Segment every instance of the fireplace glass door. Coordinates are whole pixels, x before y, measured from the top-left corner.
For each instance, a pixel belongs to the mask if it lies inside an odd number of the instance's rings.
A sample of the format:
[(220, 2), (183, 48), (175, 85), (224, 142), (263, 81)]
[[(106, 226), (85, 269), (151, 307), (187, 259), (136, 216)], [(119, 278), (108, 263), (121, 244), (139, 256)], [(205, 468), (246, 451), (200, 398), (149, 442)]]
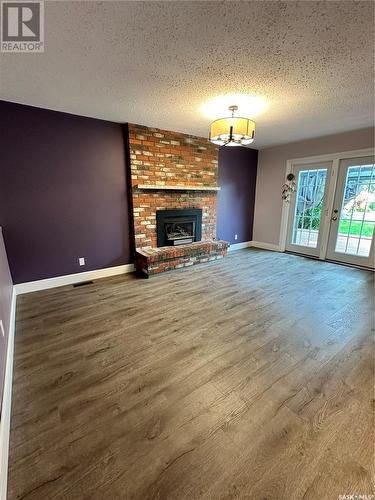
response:
[(183, 220), (179, 221), (173, 222), (168, 222), (164, 223), (166, 238), (169, 244), (174, 245), (185, 244), (194, 242), (195, 232), (195, 221), (189, 220)]
[(196, 241), (201, 241), (202, 235), (202, 209), (196, 208), (185, 208), (183, 209), (157, 210), (156, 214), (157, 230), (157, 241), (158, 247), (173, 245), (172, 246), (187, 244), (190, 244)]

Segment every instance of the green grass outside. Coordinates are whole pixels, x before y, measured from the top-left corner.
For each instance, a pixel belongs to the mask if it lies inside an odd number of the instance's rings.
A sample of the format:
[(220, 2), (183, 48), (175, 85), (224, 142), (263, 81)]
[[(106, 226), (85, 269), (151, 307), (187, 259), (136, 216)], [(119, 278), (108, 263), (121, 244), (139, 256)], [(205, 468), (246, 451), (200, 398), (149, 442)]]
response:
[[(350, 227), (350, 236), (360, 236), (361, 231), (362, 223), (358, 221), (352, 221), (351, 226), (350, 221), (346, 220), (341, 220), (339, 227), (339, 234), (347, 235), (349, 230), (349, 225)], [(362, 230), (362, 237), (372, 237), (374, 230), (375, 222), (364, 222)]]

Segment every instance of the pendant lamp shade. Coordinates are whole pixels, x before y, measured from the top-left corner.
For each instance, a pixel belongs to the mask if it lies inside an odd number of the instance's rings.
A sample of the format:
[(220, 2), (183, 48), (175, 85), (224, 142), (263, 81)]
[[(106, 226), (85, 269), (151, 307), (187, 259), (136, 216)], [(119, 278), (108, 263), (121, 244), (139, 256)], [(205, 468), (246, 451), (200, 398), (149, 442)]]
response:
[(245, 146), (250, 144), (254, 141), (255, 129), (255, 123), (251, 120), (247, 118), (233, 116), (234, 112), (237, 108), (237, 106), (232, 106), (228, 109), (232, 112), (232, 117), (223, 118), (213, 121), (210, 127), (209, 140), (215, 144), (223, 146)]

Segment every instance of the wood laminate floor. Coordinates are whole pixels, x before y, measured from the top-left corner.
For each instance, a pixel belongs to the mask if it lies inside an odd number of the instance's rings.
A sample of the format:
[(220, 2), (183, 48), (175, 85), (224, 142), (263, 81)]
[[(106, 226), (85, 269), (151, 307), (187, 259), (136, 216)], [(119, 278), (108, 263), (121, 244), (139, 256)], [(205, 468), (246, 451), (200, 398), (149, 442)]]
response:
[(374, 420), (373, 281), (370, 272), (283, 254), (250, 249), (234, 252), (220, 262), (179, 270), (145, 280), (119, 276), (76, 288), (69, 286), (18, 297), (8, 499), (47, 500), (187, 499), (330, 500), (345, 494), (373, 494)]

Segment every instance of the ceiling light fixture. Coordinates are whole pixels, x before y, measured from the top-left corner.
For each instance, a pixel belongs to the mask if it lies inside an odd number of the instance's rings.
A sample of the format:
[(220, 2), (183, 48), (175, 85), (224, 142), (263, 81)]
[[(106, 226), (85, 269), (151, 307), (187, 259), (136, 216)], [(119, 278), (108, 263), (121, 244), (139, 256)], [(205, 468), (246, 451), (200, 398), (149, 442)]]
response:
[(230, 105), (228, 110), (232, 113), (231, 117), (222, 118), (212, 122), (210, 127), (209, 140), (215, 144), (222, 146), (245, 146), (250, 144), (254, 141), (255, 129), (255, 124), (251, 119), (240, 117), (234, 117), (234, 112), (238, 110), (238, 106), (234, 105)]

